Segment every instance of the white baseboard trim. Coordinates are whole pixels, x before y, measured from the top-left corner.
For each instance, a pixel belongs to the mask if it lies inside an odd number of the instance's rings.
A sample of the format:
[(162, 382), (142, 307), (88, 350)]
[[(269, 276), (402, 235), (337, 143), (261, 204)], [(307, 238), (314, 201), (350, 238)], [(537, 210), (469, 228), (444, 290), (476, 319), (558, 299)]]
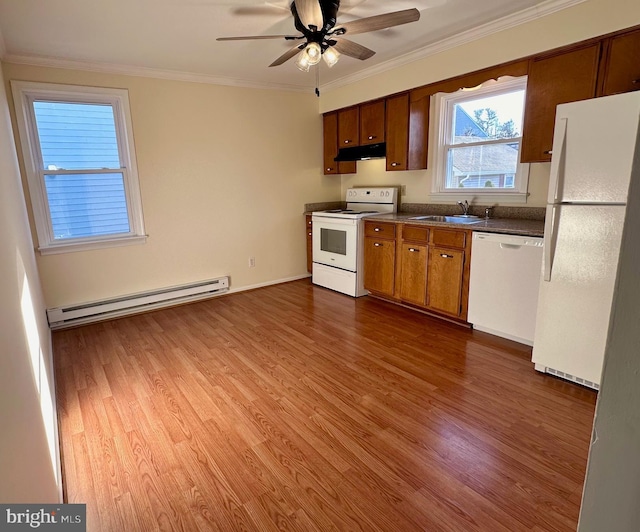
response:
[(229, 289), (226, 293), (229, 294), (251, 290), (265, 287), (289, 282), (311, 277), (311, 274), (307, 273), (306, 274), (284, 278), (279, 279), (256, 284), (243, 286), (235, 288), (231, 285)]

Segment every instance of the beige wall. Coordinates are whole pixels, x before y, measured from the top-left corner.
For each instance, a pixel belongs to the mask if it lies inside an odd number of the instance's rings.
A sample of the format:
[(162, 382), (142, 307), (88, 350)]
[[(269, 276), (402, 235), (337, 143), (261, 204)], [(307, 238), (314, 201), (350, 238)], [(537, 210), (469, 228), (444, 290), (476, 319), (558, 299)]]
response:
[[(37, 257), (48, 307), (88, 301), (230, 274), (232, 290), (305, 275), (306, 269), (303, 209), (305, 203), (339, 199), (341, 178), (322, 175), (321, 119), (317, 99), (313, 94), (261, 90), (5, 64), (5, 80), (13, 79), (124, 88), (129, 91), (146, 230), (149, 236), (147, 244), (115, 248)], [(249, 256), (255, 257), (256, 267), (249, 269)]]
[[(320, 101), (320, 111), (324, 112), (344, 107), (476, 70), (635, 25), (640, 24), (640, 3), (636, 0), (589, 0), (573, 7), (442, 52), (423, 59), (339, 88), (324, 88)], [(343, 191), (350, 186), (382, 184), (406, 185), (406, 196), (401, 197), (404, 202), (428, 202), (432, 184), (431, 170), (408, 172), (385, 172), (382, 161), (358, 162), (358, 174), (342, 178)], [(544, 206), (549, 177), (549, 164), (532, 164), (530, 173), (528, 206)]]
[(2, 201), (0, 213), (0, 428), (0, 500), (4, 503), (54, 503), (62, 501), (57, 483), (59, 468), (56, 425), (54, 406), (51, 336), (46, 322), (45, 307), (39, 281), (22, 190), (6, 97), (0, 68), (0, 197)]

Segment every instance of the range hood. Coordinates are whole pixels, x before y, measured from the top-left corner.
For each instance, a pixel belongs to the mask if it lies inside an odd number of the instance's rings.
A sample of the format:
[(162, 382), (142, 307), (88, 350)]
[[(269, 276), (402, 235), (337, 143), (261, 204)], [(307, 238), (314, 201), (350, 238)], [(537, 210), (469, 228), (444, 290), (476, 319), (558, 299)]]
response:
[(376, 143), (378, 144), (373, 144), (343, 148), (339, 149), (337, 157), (333, 160), (339, 162), (350, 161), (356, 161), (377, 158), (382, 158), (386, 156), (386, 143)]

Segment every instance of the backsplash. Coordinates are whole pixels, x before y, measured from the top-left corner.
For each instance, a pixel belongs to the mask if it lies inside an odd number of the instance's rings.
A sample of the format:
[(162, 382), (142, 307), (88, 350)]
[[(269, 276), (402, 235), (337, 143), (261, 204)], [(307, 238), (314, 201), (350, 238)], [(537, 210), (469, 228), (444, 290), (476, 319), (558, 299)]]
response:
[(346, 208), (346, 202), (340, 201), (336, 201), (332, 202), (328, 202), (308, 203), (304, 205), (304, 212), (307, 213), (318, 211), (337, 209), (342, 209)]

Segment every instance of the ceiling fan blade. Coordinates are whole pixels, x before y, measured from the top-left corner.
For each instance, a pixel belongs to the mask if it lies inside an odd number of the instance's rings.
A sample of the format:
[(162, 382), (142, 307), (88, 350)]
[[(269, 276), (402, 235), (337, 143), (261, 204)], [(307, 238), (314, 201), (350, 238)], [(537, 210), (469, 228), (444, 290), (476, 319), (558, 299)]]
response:
[(271, 64), (268, 66), (271, 67), (278, 66), (284, 63), (299, 53), (304, 46), (305, 45), (299, 45), (292, 48), (278, 58)]
[(373, 56), (376, 52), (355, 42), (342, 38), (335, 38), (336, 43), (333, 47), (342, 54), (362, 60), (365, 60)]
[(339, 35), (341, 30), (345, 30), (345, 34), (351, 35), (379, 30), (416, 21), (420, 19), (420, 13), (416, 8), (378, 15), (336, 25), (335, 29)]
[(282, 35), (264, 35), (260, 36), (250, 36), (228, 37), (222, 37), (215, 39), (218, 41), (225, 41), (248, 40), (273, 39), (277, 39), (294, 40), (299, 39), (303, 37), (302, 35), (298, 36)]
[(307, 29), (310, 26), (314, 26), (319, 30), (323, 28), (324, 22), (322, 11), (319, 0), (294, 0), (295, 7), (301, 22)]

